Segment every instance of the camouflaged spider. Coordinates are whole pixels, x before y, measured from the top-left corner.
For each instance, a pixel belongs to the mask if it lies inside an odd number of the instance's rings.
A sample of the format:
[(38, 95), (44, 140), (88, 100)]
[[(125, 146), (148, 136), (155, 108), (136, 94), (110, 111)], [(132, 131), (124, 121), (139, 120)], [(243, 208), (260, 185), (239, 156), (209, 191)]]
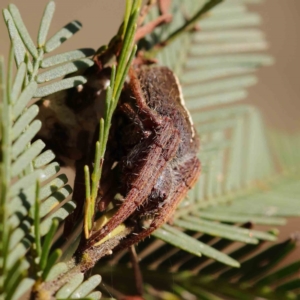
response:
[[(147, 237), (156, 229), (167, 221), (172, 215), (179, 203), (196, 181), (200, 173), (200, 163), (197, 157), (199, 142), (189, 113), (185, 107), (179, 83), (172, 71), (165, 67), (151, 66), (142, 66), (130, 71), (130, 82), (125, 87), (113, 119), (103, 170), (103, 175), (110, 173), (113, 165), (117, 165), (114, 169), (119, 176), (116, 189), (109, 188), (107, 192), (103, 192), (102, 198), (99, 204), (99, 210), (103, 211), (116, 192), (124, 196), (119, 208), (106, 225), (92, 235), (83, 248), (89, 248), (102, 239), (124, 221), (134, 227), (133, 232), (120, 242), (118, 249), (128, 247)], [(145, 228), (143, 220), (150, 217), (151, 221), (150, 225)]]

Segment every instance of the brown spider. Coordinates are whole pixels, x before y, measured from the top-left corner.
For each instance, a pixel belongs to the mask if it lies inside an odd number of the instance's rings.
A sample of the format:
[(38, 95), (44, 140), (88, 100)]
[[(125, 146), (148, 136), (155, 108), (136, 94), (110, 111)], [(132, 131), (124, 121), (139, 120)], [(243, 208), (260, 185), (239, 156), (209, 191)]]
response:
[[(112, 173), (111, 168), (117, 164), (113, 171), (118, 175), (117, 185), (113, 188), (109, 188), (102, 192), (102, 198), (99, 204), (99, 210), (103, 211), (116, 193), (123, 196), (120, 207), (107, 224), (93, 234), (85, 243), (83, 249), (89, 248), (102, 239), (124, 221), (134, 227), (134, 231), (119, 243), (118, 249), (127, 248), (148, 236), (157, 228), (169, 220), (179, 203), (196, 181), (200, 173), (200, 163), (197, 157), (199, 142), (190, 116), (184, 105), (179, 83), (172, 71), (165, 67), (151, 66), (142, 66), (130, 71), (130, 82), (126, 85), (113, 120), (103, 170), (103, 178), (101, 185), (106, 186), (107, 178), (104, 174)], [(145, 219), (151, 217), (151, 224), (145, 228)]]

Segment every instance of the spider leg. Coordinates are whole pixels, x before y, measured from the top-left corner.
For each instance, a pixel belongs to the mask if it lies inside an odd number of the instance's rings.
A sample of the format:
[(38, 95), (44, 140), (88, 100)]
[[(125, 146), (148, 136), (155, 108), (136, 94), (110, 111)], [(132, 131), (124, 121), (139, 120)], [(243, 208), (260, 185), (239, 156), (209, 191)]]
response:
[(150, 131), (145, 129), (143, 122), (139, 117), (137, 112), (134, 109), (129, 103), (125, 103), (121, 105), (120, 108), (127, 116), (132, 122), (138, 126), (142, 134), (142, 138), (147, 138), (151, 132)]
[[(134, 97), (131, 97), (134, 103), (129, 103), (125, 102), (119, 106), (120, 111), (122, 111), (132, 123), (136, 124), (139, 127), (142, 134), (142, 139), (147, 139), (155, 127), (154, 131), (162, 132), (162, 136), (168, 130), (168, 126), (173, 128), (172, 124), (165, 118), (164, 119), (159, 116), (149, 108), (143, 96), (140, 84), (135, 71), (131, 68), (129, 72), (131, 82), (130, 87)], [(103, 189), (103, 184), (104, 180), (102, 179), (102, 196), (99, 195), (98, 206), (99, 211), (104, 211), (107, 207), (115, 193), (113, 190), (107, 190)], [(161, 127), (163, 120), (169, 125), (162, 128)], [(163, 145), (164, 141), (162, 140), (159, 142)], [(111, 177), (111, 174), (106, 174), (106, 176)], [(147, 158), (141, 158), (145, 160)], [(132, 137), (130, 135), (129, 139)], [(124, 179), (127, 181), (127, 178)]]
[[(140, 84), (135, 71), (131, 67), (130, 72), (130, 86), (133, 96), (131, 99), (130, 103), (127, 102), (120, 104), (119, 109), (130, 121), (138, 127), (141, 135), (139, 139), (146, 140), (142, 143), (147, 144), (151, 139), (150, 135), (154, 130), (154, 136), (153, 140), (155, 144), (162, 147), (167, 139), (169, 138), (166, 132), (172, 132), (174, 129), (169, 119), (158, 116), (156, 112), (149, 108), (143, 96)], [(105, 187), (105, 180), (102, 179), (101, 188), (102, 195), (99, 195), (98, 207), (99, 211), (104, 211), (107, 207), (115, 193), (114, 189), (106, 190)], [(128, 173), (133, 173), (138, 174), (139, 172), (135, 170), (131, 170), (130, 172), (125, 172), (125, 176), (124, 181), (131, 182), (128, 178)], [(130, 135), (125, 137), (126, 142), (132, 140), (132, 135)], [(145, 151), (151, 150), (151, 146), (147, 145)], [(137, 151), (141, 151), (142, 145), (138, 145)], [(148, 158), (143, 156), (140, 160), (147, 160)], [(135, 156), (134, 149), (131, 152), (132, 156)], [(167, 159), (169, 155), (164, 153), (164, 157)], [(141, 188), (140, 183), (136, 183), (140, 190)], [(111, 178), (111, 173), (105, 175)], [(173, 148), (167, 145), (168, 148), (172, 150)], [(154, 153), (159, 157), (160, 153)], [(146, 168), (153, 168), (151, 165)], [(142, 162), (138, 164), (144, 164)]]
[(105, 237), (110, 232), (124, 221), (136, 210), (138, 206), (142, 205), (149, 195), (159, 176), (165, 167), (166, 163), (175, 156), (180, 140), (179, 132), (174, 128), (170, 119), (164, 117), (161, 128), (157, 128), (157, 131), (152, 140), (146, 139), (143, 144), (149, 146), (144, 148), (144, 151), (136, 151), (136, 149), (132, 149), (133, 154), (139, 155), (135, 165), (126, 175), (125, 171), (126, 182), (128, 190), (122, 205), (108, 223), (90, 237), (85, 246), (86, 249)]
[[(151, 223), (149, 227), (137, 233), (133, 234), (125, 239), (120, 246), (117, 247), (117, 250), (127, 248), (134, 244), (135, 244), (150, 235), (154, 231), (161, 226), (170, 219), (175, 210), (179, 203), (184, 197), (188, 191), (193, 185), (198, 177), (201, 171), (201, 166), (199, 160), (195, 157), (190, 159), (186, 165), (182, 164), (179, 168), (184, 171), (189, 174), (186, 178), (185, 177), (181, 178), (181, 181), (175, 180), (177, 181), (173, 184), (176, 188), (174, 190), (164, 202), (164, 204), (159, 210), (159, 211)], [(147, 211), (147, 207), (145, 210)]]

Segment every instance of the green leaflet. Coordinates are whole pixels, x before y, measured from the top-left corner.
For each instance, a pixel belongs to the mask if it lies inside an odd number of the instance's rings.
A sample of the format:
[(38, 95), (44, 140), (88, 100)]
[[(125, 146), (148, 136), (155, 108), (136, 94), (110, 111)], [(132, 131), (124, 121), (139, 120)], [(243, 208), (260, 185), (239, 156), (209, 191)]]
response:
[(222, 262), (233, 267), (237, 267), (239, 266), (238, 262), (232, 259), (223, 253), (217, 251), (209, 246), (202, 243), (175, 229), (168, 225), (164, 225), (163, 228), (166, 230), (158, 229), (153, 235), (184, 250), (192, 253), (199, 256), (203, 254), (214, 259)]
[(78, 21), (73, 21), (68, 24), (59, 31), (52, 37), (47, 41), (44, 47), (46, 53), (50, 52), (56, 49), (57, 48), (64, 42), (70, 38), (77, 32), (80, 30), (82, 26), (80, 22)]
[[(1, 176), (1, 191), (0, 214), (1, 224), (7, 224), (0, 231), (1, 240), (0, 265), (2, 279), (0, 285), (0, 297), (7, 299), (16, 299), (22, 296), (34, 283), (27, 275), (38, 278), (38, 274), (28, 274), (30, 264), (27, 259), (27, 253), (32, 253), (31, 262), (38, 264), (42, 253), (42, 268), (46, 277), (59, 256), (59, 251), (49, 252), (53, 236), (53, 229), (46, 248), (44, 248), (41, 254), (39, 250), (40, 238), (48, 233), (52, 221), (56, 216), (62, 220), (74, 209), (74, 203), (66, 201), (60, 209), (60, 203), (66, 199), (71, 192), (70, 187), (65, 185), (66, 181), (62, 176), (56, 177), (59, 170), (59, 163), (53, 162), (54, 154), (48, 150), (43, 153), (44, 143), (40, 140), (36, 140), (32, 145), (31, 142), (41, 127), (40, 121), (34, 119), (38, 113), (38, 106), (30, 102), (33, 96), (38, 93), (42, 95), (81, 84), (86, 80), (81, 76), (71, 77), (61, 82), (56, 82), (42, 88), (38, 87), (37, 82), (56, 78), (82, 69), (93, 64), (91, 60), (85, 57), (94, 53), (89, 49), (74, 51), (70, 54), (49, 57), (44, 61), (45, 46), (53, 49), (59, 46), (55, 37), (47, 41), (47, 34), (54, 11), (54, 2), (50, 1), (45, 10), (38, 35), (38, 46), (35, 46), (23, 22), (17, 7), (13, 4), (9, 5), (9, 9), (4, 9), (3, 14), (13, 46), (10, 53), (7, 80), (6, 84), (3, 67), (1, 59), (0, 85), (1, 89), (1, 138)], [(43, 76), (39, 74), (39, 69), (42, 64), (44, 68), (64, 62), (68, 68), (63, 71), (59, 66), (51, 71), (46, 70)], [(16, 76), (13, 73), (13, 57), (15, 57), (17, 68)], [(51, 177), (54, 177), (51, 182), (45, 185), (45, 181)], [(37, 264), (32, 270), (40, 271)], [(37, 182), (39, 180), (40, 189), (36, 190)], [(31, 250), (37, 246), (37, 253)], [(51, 214), (55, 208), (59, 208), (55, 213)], [(43, 205), (39, 204), (43, 200)], [(73, 62), (76, 59), (80, 61)]]
[(55, 9), (55, 5), (54, 1), (50, 1), (47, 5), (45, 9), (43, 17), (41, 21), (39, 30), (38, 35), (38, 39), (37, 43), (39, 48), (43, 47), (46, 41), (47, 36), (48, 32), (52, 19)]
[(48, 85), (38, 88), (34, 95), (35, 99), (36, 98), (44, 97), (62, 90), (67, 89), (86, 83), (86, 79), (82, 76), (75, 76), (73, 77), (64, 79), (60, 81), (48, 84)]
[[(83, 59), (70, 62), (52, 69), (48, 71), (42, 73), (37, 76), (37, 82), (40, 83), (47, 82), (53, 80), (71, 73), (73, 73), (79, 70), (87, 68), (93, 65), (93, 61), (89, 59), (85, 58), (83, 58)], [(53, 93), (52, 91), (51, 94)]]
[(95, 52), (93, 49), (89, 48), (83, 48), (85, 49), (80, 49), (67, 52), (60, 54), (54, 55), (46, 58), (42, 61), (41, 66), (42, 68), (46, 68), (54, 66), (60, 64), (85, 58), (86, 57), (92, 56)]

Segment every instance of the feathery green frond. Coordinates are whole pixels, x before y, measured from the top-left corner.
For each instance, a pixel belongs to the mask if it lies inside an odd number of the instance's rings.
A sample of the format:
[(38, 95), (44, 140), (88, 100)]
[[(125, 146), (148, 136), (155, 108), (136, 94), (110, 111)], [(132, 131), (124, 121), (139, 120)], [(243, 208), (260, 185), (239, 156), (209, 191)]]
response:
[[(35, 46), (23, 22), (17, 7), (12, 4), (3, 13), (9, 32), (13, 47), (11, 51), (6, 84), (2, 60), (1, 65), (2, 72), (0, 78), (2, 90), (1, 101), (1, 204), (0, 212), (1, 218), (1, 247), (1, 280), (0, 295), (6, 299), (15, 299), (32, 286), (39, 275), (27, 273), (43, 271), (43, 277), (45, 278), (60, 255), (58, 250), (49, 252), (58, 223), (57, 218), (60, 222), (76, 207), (72, 201), (65, 201), (71, 192), (71, 188), (67, 185), (67, 178), (56, 174), (59, 170), (59, 165), (53, 161), (55, 155), (49, 150), (43, 152), (45, 145), (40, 139), (31, 144), (41, 127), (41, 122), (33, 119), (37, 116), (39, 110), (38, 106), (29, 104), (33, 96), (43, 96), (54, 91), (58, 91), (84, 83), (86, 79), (81, 76), (72, 77), (39, 88), (38, 83), (52, 80), (91, 66), (93, 62), (85, 57), (94, 53), (89, 48), (47, 58), (43, 65), (43, 58), (46, 46), (54, 48), (55, 37), (46, 42), (47, 34), (54, 9), (54, 4), (51, 0), (47, 6), (42, 20), (38, 38), (39, 46)], [(59, 66), (49, 71), (39, 74), (40, 65), (47, 67), (63, 63), (65, 66)], [(17, 71), (14, 81), (12, 71), (13, 55), (17, 64)], [(50, 227), (54, 219), (57, 224), (55, 228)], [(35, 191), (38, 180), (39, 189)], [(43, 247), (40, 249), (41, 237)], [(26, 278), (27, 274), (34, 279)], [(64, 33), (68, 38), (72, 35)], [(61, 31), (60, 37), (64, 37)], [(32, 264), (32, 270), (28, 269)]]
[[(33, 85), (37, 83), (42, 83), (54, 80), (68, 74), (73, 73), (79, 70), (83, 70), (94, 64), (91, 59), (86, 58), (95, 52), (91, 49), (83, 49), (57, 55), (50, 57), (44, 58), (44, 54), (52, 51), (59, 47), (62, 43), (73, 36), (81, 28), (81, 24), (77, 21), (68, 24), (52, 37), (48, 40), (46, 39), (55, 8), (55, 3), (51, 0), (46, 7), (40, 24), (40, 28), (38, 34), (38, 46), (35, 46), (33, 41), (30, 36), (22, 19), (19, 11), (15, 5), (10, 4), (8, 9), (3, 10), (4, 17), (14, 49), (15, 58), (18, 67), (25, 63), (27, 67), (26, 81), (31, 83), (32, 89), (36, 89)], [(81, 76), (76, 76), (64, 80), (46, 85), (42, 87), (38, 88), (34, 97), (43, 97), (47, 95), (85, 83), (85, 79)], [(39, 67), (47, 68), (58, 64), (63, 64), (50, 70), (39, 74)], [(18, 110), (19, 114), (26, 105), (26, 101), (24, 100)]]
[[(40, 127), (40, 121), (32, 120), (38, 111), (37, 106), (33, 105), (27, 109), (25, 104), (20, 105), (19, 103), (28, 103), (35, 91), (38, 85), (25, 85), (25, 72), (22, 70), (22, 77), (18, 71), (15, 79), (23, 83), (21, 84), (15, 81), (12, 85), (13, 87), (20, 86), (11, 90), (11, 87), (7, 86), (8, 92), (2, 100), (3, 114), (1, 118), (2, 122), (1, 143), (2, 154), (1, 169), (7, 175), (2, 177), (1, 211), (3, 218), (1, 221), (5, 226), (2, 231), (3, 249), (0, 256), (4, 259), (2, 267), (3, 283), (10, 278), (10, 284), (3, 284), (1, 287), (1, 294), (7, 299), (15, 299), (15, 293), (19, 293), (24, 288), (23, 284), (30, 265), (29, 256), (26, 255), (30, 249), (36, 243), (37, 259), (39, 255), (39, 245), (38, 238), (34, 240), (36, 234), (40, 234), (45, 235), (48, 230), (40, 231), (44, 222), (47, 218), (40, 224), (40, 201), (45, 200), (51, 196), (55, 198), (51, 189), (55, 189), (56, 182), (52, 179), (50, 191), (44, 182), (57, 173), (59, 169), (56, 163), (52, 169), (50, 164), (54, 157), (52, 153), (47, 152), (40, 154), (44, 147), (44, 143), (39, 140), (32, 144), (30, 143), (32, 139), (37, 133)], [(36, 191), (36, 186), (38, 180), (42, 187)], [(2, 76), (1, 81), (2, 86), (5, 87), (5, 83)], [(12, 102), (12, 95), (16, 100)], [(65, 181), (60, 186), (65, 186)], [(14, 275), (12, 280), (11, 271)], [(28, 113), (31, 112), (33, 116)], [(49, 212), (54, 208), (52, 207)]]

